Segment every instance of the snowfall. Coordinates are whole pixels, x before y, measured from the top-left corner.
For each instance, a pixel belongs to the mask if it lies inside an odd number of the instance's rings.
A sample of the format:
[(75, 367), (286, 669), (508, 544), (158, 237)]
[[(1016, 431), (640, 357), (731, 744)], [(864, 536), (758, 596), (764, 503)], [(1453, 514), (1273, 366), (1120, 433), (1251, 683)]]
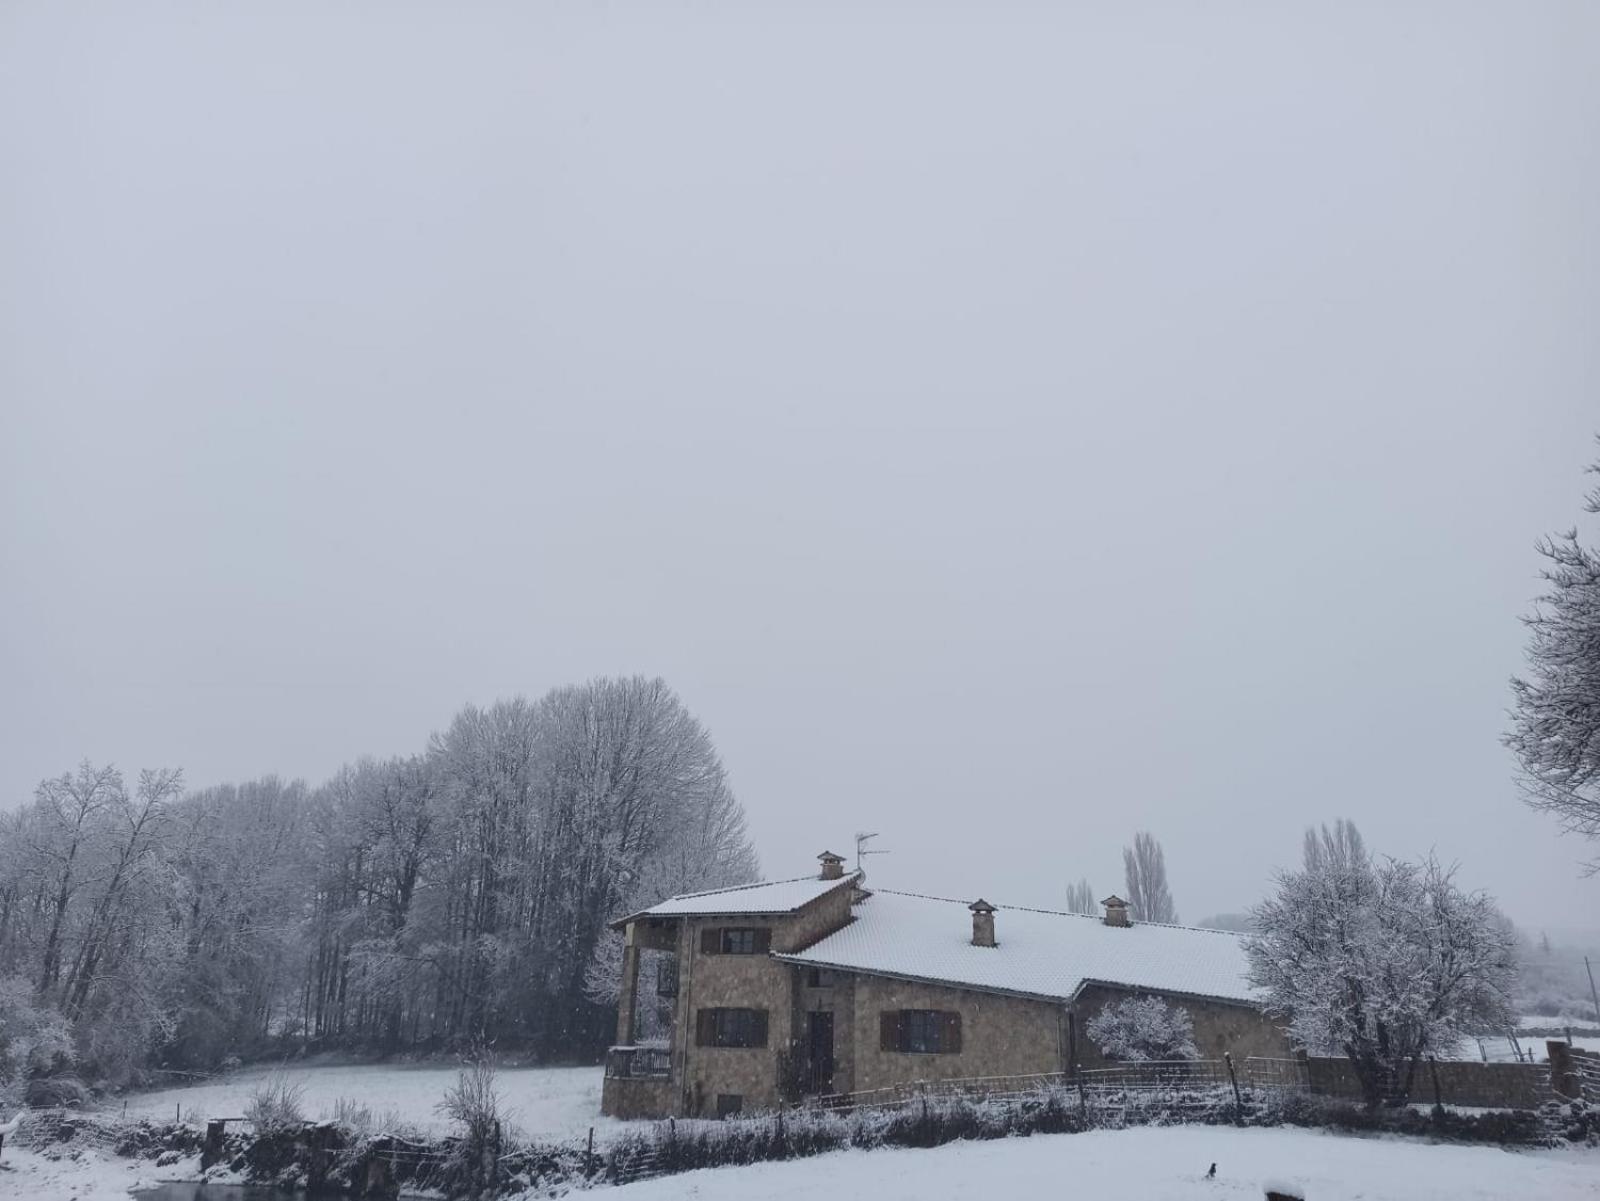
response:
[[(1361, 1138), (1290, 1129), (1244, 1130), (1225, 1127), (1168, 1127), (954, 1144), (931, 1150), (850, 1151), (788, 1162), (699, 1171), (625, 1186), (626, 1201), (811, 1201), (820, 1196), (839, 1201), (1062, 1201), (1063, 1197), (1087, 1201), (1260, 1201), (1268, 1184), (1316, 1201), (1502, 1201), (1525, 1198), (1552, 1201), (1600, 1198), (1600, 1152), (1580, 1149), (1513, 1152), (1490, 1147), (1437, 1144), (1394, 1138)], [(165, 1170), (109, 1158), (54, 1161), (6, 1149), (0, 1195), (43, 1201), (126, 1201), (127, 1189), (184, 1173), (185, 1163)]]

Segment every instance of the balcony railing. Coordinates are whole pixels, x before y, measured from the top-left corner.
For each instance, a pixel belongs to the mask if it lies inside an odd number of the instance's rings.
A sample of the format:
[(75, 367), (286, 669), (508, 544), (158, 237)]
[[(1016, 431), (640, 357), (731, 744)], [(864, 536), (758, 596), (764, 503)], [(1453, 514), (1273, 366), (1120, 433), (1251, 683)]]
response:
[(619, 1046), (610, 1048), (607, 1053), (605, 1074), (608, 1078), (621, 1079), (669, 1079), (671, 1074), (671, 1051), (667, 1047)]

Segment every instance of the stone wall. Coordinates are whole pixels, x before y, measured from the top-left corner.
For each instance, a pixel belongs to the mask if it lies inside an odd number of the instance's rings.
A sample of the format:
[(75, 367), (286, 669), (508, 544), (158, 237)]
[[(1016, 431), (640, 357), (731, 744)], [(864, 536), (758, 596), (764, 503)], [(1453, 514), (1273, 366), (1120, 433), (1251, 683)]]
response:
[[(801, 950), (852, 921), (851, 900), (854, 891), (853, 882), (843, 882), (840, 886), (825, 894), (800, 912), (784, 919), (773, 929), (772, 950), (777, 953), (790, 953)], [(736, 924), (730, 918), (720, 924)]]
[(1114, 1004), (1133, 996), (1157, 995), (1173, 1005), (1187, 1010), (1193, 1021), (1195, 1040), (1201, 1059), (1221, 1059), (1226, 1052), (1239, 1064), (1247, 1057), (1288, 1058), (1293, 1053), (1285, 1032), (1258, 1009), (1248, 1005), (1091, 985), (1081, 992), (1073, 1008), (1073, 1019), (1071, 1055), (1078, 1065), (1086, 1069), (1114, 1066), (1114, 1061), (1107, 1060), (1086, 1033), (1086, 1025), (1108, 1004)]
[[(1519, 1063), (1486, 1063), (1467, 1061), (1441, 1061), (1436, 1064), (1440, 1100), (1447, 1105), (1496, 1108), (1533, 1109), (1550, 1098), (1550, 1072), (1546, 1065)], [(1312, 1093), (1359, 1100), (1363, 1095), (1359, 1080), (1349, 1059), (1317, 1056), (1306, 1059)], [(1426, 1061), (1417, 1066), (1409, 1099), (1417, 1103), (1431, 1103), (1435, 1099), (1433, 1077)]]
[(602, 1113), (608, 1116), (627, 1120), (656, 1118), (674, 1113), (675, 1085), (668, 1079), (618, 1078), (606, 1077), (603, 1082), (602, 1099)]
[[(684, 921), (679, 944), (679, 993), (674, 1025), (674, 1077), (680, 1086), (678, 1112), (692, 1116), (715, 1115), (718, 1094), (739, 1094), (746, 1109), (769, 1108), (779, 1104), (780, 1055), (787, 1055), (792, 1032), (791, 968), (764, 955), (705, 954), (701, 948), (701, 931), (707, 928), (734, 926), (771, 929), (774, 949), (787, 941), (796, 918), (692, 918)], [(702, 1008), (755, 1008), (768, 1013), (768, 1044), (759, 1048), (700, 1047), (696, 1045), (696, 1012)]]
[[(980, 1077), (1013, 1076), (1060, 1072), (1066, 1068), (1066, 1008), (1056, 1003), (862, 975), (856, 978), (852, 1008), (853, 1073), (847, 1091), (864, 1092), (913, 1082)], [(885, 1051), (880, 1048), (880, 1014), (886, 1010), (925, 1009), (962, 1013), (962, 1050), (954, 1054), (931, 1054)]]

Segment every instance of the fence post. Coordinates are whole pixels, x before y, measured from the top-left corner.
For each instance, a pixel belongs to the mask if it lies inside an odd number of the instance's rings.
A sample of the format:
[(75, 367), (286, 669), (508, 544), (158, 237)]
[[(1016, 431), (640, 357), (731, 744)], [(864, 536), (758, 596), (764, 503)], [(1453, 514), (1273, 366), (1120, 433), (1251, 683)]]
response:
[(1230, 1052), (1224, 1051), (1224, 1061), (1235, 1098), (1236, 1108), (1236, 1119), (1242, 1121), (1243, 1115), (1242, 1097)]
[(1437, 1071), (1437, 1065), (1435, 1057), (1430, 1054), (1429, 1059), (1430, 1072), (1435, 1100), (1435, 1111), (1443, 1112), (1442, 1095), (1440, 1083)]
[(785, 1158), (785, 1152), (784, 1109), (780, 1106), (776, 1115), (776, 1150), (779, 1158)]
[(593, 1172), (594, 1129), (592, 1125), (588, 1130), (584, 1167), (584, 1175), (586, 1180), (592, 1178)]
[(1570, 1044), (1551, 1039), (1547, 1041), (1547, 1050), (1549, 1058), (1552, 1090), (1565, 1099), (1575, 1099), (1582, 1096), (1581, 1081), (1576, 1072)]
[(1082, 1078), (1081, 1064), (1074, 1062), (1074, 1073), (1080, 1104), (1080, 1113), (1087, 1128), (1089, 1122), (1085, 1087)]

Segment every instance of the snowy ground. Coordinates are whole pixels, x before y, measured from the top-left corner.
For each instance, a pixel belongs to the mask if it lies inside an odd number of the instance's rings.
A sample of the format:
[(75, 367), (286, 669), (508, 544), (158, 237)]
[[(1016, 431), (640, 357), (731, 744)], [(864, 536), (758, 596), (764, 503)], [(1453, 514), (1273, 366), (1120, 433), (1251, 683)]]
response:
[(157, 1167), (152, 1161), (135, 1161), (91, 1152), (55, 1159), (16, 1149), (8, 1145), (0, 1153), (0, 1197), (22, 1201), (129, 1201), (128, 1190), (153, 1186), (165, 1180), (199, 1178), (198, 1160), (191, 1158), (166, 1167)]
[[(199, 1085), (128, 1095), (127, 1115), (172, 1120), (180, 1105), (185, 1120), (241, 1116), (254, 1089), (278, 1072), (304, 1088), (303, 1104), (308, 1118), (331, 1117), (340, 1097), (369, 1108), (380, 1121), (389, 1125), (394, 1120), (433, 1132), (445, 1133), (450, 1125), (435, 1108), (459, 1070), (448, 1065), (361, 1065), (246, 1069)], [(584, 1135), (592, 1125), (601, 1133), (618, 1124), (600, 1115), (602, 1068), (503, 1068), (498, 1075), (498, 1087), (516, 1126), (529, 1138), (565, 1139)], [(121, 1113), (121, 1102), (109, 1102), (103, 1107), (110, 1113)]]
[[(1505, 1201), (1515, 1198), (1567, 1201), (1600, 1197), (1600, 1152), (1578, 1150), (1518, 1152), (1390, 1139), (1367, 1139), (1290, 1129), (1245, 1130), (1223, 1127), (1149, 1128), (952, 1145), (932, 1150), (849, 1151), (808, 1160), (703, 1171), (627, 1186), (618, 1201), (812, 1201), (820, 1196), (832, 1201), (1057, 1201), (1068, 1198), (1096, 1201), (1260, 1201), (1267, 1181), (1294, 1182), (1308, 1201)], [(1204, 1178), (1210, 1163), (1217, 1163), (1216, 1179)]]
[[(1267, 1181), (1293, 1183), (1311, 1201), (1502, 1201), (1513, 1198), (1565, 1201), (1600, 1198), (1600, 1150), (1511, 1151), (1387, 1138), (1362, 1138), (1293, 1129), (1243, 1130), (1226, 1127), (1168, 1127), (956, 1144), (932, 1150), (851, 1151), (784, 1163), (702, 1171), (630, 1185), (616, 1195), (619, 1201), (812, 1201), (821, 1195), (831, 1201), (1057, 1201), (1260, 1201)], [(127, 1201), (127, 1190), (165, 1179), (194, 1178), (198, 1165), (190, 1159), (166, 1168), (93, 1155), (59, 1161), (7, 1148), (0, 1173), (0, 1196), (39, 1201)], [(1218, 1164), (1215, 1180), (1204, 1177), (1211, 1162)]]

